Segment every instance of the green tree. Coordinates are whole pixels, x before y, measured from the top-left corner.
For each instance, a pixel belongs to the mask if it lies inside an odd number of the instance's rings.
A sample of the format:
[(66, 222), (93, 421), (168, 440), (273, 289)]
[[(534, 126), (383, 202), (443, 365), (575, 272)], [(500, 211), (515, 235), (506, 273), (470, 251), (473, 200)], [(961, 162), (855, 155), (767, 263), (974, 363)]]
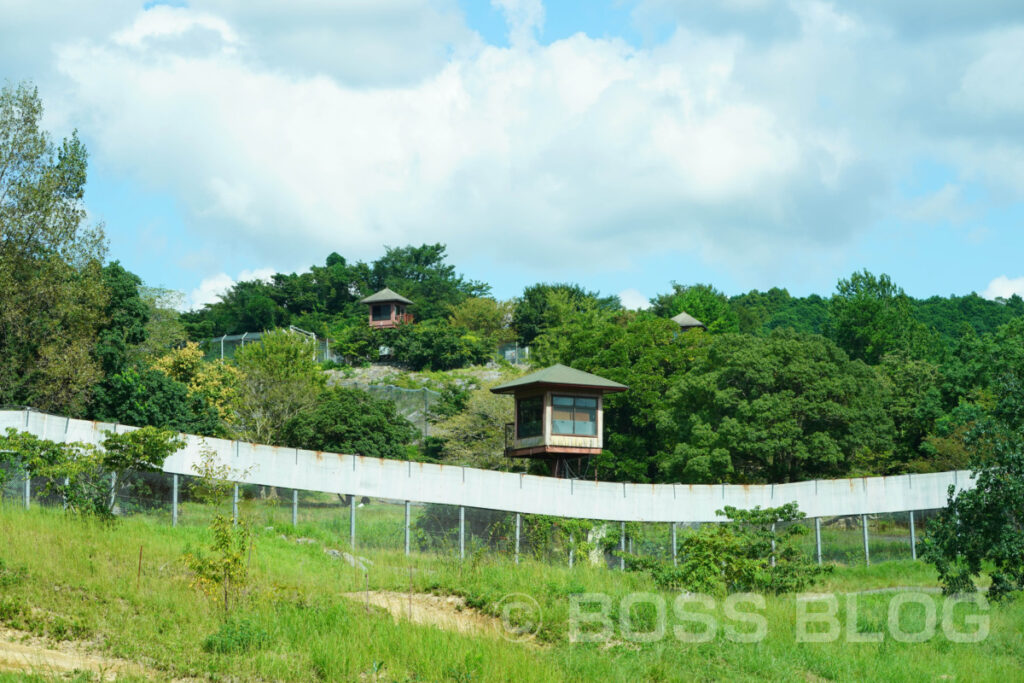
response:
[(213, 436), (226, 436), (226, 429), (214, 405), (207, 401), (204, 396), (191, 393), (186, 385), (171, 378), (162, 372), (151, 369), (127, 368), (121, 372), (107, 377), (96, 386), (91, 412), (95, 419), (129, 425), (165, 428), (188, 433)]
[(950, 487), (948, 505), (928, 526), (928, 532), (924, 542), (924, 557), (935, 565), (947, 593), (972, 592), (976, 590), (974, 580), (987, 565), (992, 579), (989, 595), (997, 600), (1024, 589), (1024, 445), (1018, 431), (998, 422), (988, 421), (974, 430), (971, 439), (988, 441), (989, 445), (979, 450), (993, 454), (987, 458), (976, 457), (973, 462), (975, 488), (957, 493)]
[(99, 363), (93, 353), (108, 300), (101, 268), (105, 250), (102, 229), (85, 227), (86, 212), (83, 202), (88, 154), (75, 133), (57, 146), (39, 126), (44, 109), (35, 88), (25, 83), (0, 89), (0, 293), (0, 403), (30, 405), (47, 410), (81, 415), (90, 397), (92, 385), (102, 377)]
[(104, 374), (114, 374), (124, 369), (129, 360), (129, 348), (145, 341), (149, 316), (149, 308), (140, 296), (139, 289), (142, 283), (140, 278), (122, 267), (116, 260), (103, 268), (104, 285), (108, 293), (108, 301), (105, 312), (106, 322), (100, 330), (95, 352), (101, 363)]
[(489, 286), (481, 282), (466, 280), (455, 272), (454, 266), (446, 263), (446, 246), (438, 243), (399, 247), (386, 247), (386, 253), (373, 264), (370, 276), (370, 290), (366, 294), (388, 287), (413, 301), (415, 305), (413, 311), (418, 321), (423, 321), (446, 318), (452, 306), (456, 306), (467, 298), (485, 296), (490, 292)]
[(573, 314), (592, 310), (615, 311), (621, 310), (621, 303), (617, 296), (602, 297), (598, 292), (590, 292), (575, 284), (567, 283), (539, 283), (526, 288), (516, 305), (513, 317), (513, 325), (522, 344), (531, 344), (535, 338), (549, 328), (556, 327), (566, 321)]
[(495, 395), (489, 390), (496, 382), (479, 387), (471, 392), (463, 410), (437, 422), (432, 435), (442, 440), (441, 452), (445, 464), (461, 465), (486, 469), (506, 469), (509, 463), (504, 454), (504, 425), (513, 421), (513, 401), (506, 396)]
[(672, 281), (672, 292), (658, 295), (652, 299), (650, 312), (660, 317), (670, 318), (684, 311), (704, 323), (710, 332), (739, 332), (739, 319), (735, 310), (730, 305), (727, 297), (710, 285), (700, 284), (685, 286)]
[(510, 301), (498, 301), (489, 297), (471, 297), (452, 307), (448, 320), (453, 326), (464, 328), (477, 337), (495, 346), (514, 341), (517, 336), (511, 326), (514, 308), (514, 303)]
[(183, 306), (184, 296), (180, 291), (156, 287), (139, 286), (139, 296), (147, 310), (143, 339), (128, 349), (128, 362), (144, 365), (161, 355), (184, 344), (188, 338), (179, 310)]
[(382, 458), (401, 459), (407, 456), (406, 445), (411, 443), (418, 434), (416, 428), (397, 412), (392, 401), (375, 398), (366, 392), (356, 389), (333, 387), (321, 393), (314, 406), (291, 417), (280, 431), (280, 443), (293, 447)]
[(443, 318), (410, 325), (401, 325), (390, 338), (389, 345), (393, 348), (394, 357), (403, 364), (414, 370), (450, 370), (484, 362), (490, 355), (493, 350), (487, 343), (464, 328), (454, 326)]
[(842, 350), (820, 336), (777, 330), (765, 339), (740, 335), (715, 336), (705, 355), (668, 391), (668, 407), (659, 417), (662, 427), (675, 435), (676, 446), (661, 463), (668, 479), (686, 483), (745, 482), (784, 482), (847, 474), (856, 458), (891, 450), (893, 425), (883, 408), (884, 391), (874, 371), (859, 361), (850, 361)]
[(235, 354), (235, 364), (242, 374), (233, 407), (238, 432), (246, 439), (259, 443), (282, 445), (280, 430), (291, 418), (310, 409), (316, 404), (325, 385), (325, 377), (315, 359), (315, 345), (304, 336), (283, 331), (264, 333), (259, 342), (246, 345)]

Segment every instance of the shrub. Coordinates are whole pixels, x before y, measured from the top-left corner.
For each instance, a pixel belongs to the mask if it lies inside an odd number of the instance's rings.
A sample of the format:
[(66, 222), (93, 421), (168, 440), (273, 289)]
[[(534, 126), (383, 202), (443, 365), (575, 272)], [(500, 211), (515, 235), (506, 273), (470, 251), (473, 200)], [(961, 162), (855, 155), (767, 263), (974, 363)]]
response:
[(202, 647), (207, 653), (230, 654), (244, 653), (264, 646), (269, 640), (269, 634), (251, 619), (240, 617), (234, 617), (223, 622), (218, 631), (204, 639)]

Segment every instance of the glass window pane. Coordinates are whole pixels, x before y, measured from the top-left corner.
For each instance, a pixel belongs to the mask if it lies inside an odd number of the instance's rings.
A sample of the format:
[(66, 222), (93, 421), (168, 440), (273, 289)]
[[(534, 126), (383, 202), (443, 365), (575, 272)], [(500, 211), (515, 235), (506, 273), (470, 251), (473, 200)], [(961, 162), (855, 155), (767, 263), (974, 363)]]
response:
[(543, 397), (535, 397), (531, 398), (521, 399), (517, 401), (517, 438), (527, 438), (539, 436), (543, 435)]
[(576, 397), (575, 402), (577, 408), (592, 408), (596, 409), (597, 405), (597, 399), (588, 397)]
[(553, 396), (553, 406), (573, 406), (574, 402), (574, 397), (566, 396)]

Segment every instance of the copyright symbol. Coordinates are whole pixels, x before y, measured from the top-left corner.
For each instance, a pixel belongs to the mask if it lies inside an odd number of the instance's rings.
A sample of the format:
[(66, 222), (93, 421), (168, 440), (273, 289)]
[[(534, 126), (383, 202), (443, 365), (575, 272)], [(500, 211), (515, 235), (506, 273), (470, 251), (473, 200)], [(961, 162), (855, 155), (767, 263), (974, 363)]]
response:
[(529, 595), (521, 593), (513, 593), (505, 596), (495, 604), (496, 611), (499, 615), (502, 623), (501, 636), (510, 642), (521, 642), (536, 635), (542, 625), (542, 611), (536, 600)]

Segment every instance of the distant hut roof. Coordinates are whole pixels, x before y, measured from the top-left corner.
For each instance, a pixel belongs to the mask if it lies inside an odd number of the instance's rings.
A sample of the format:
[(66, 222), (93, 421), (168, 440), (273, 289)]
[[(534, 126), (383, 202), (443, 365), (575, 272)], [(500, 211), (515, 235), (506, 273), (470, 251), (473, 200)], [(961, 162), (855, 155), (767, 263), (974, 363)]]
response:
[(561, 364), (557, 364), (492, 388), (492, 392), (498, 394), (505, 394), (512, 393), (517, 389), (535, 385), (554, 385), (596, 389), (604, 393), (619, 392), (627, 390), (627, 386), (590, 373), (568, 367)]
[(688, 314), (684, 311), (671, 318), (672, 321), (677, 323), (682, 329), (692, 329), (698, 327), (705, 329), (707, 329), (706, 325)]
[(377, 292), (360, 300), (360, 303), (366, 304), (370, 304), (394, 302), (403, 303), (409, 305), (413, 305), (412, 301), (400, 295), (387, 287)]

